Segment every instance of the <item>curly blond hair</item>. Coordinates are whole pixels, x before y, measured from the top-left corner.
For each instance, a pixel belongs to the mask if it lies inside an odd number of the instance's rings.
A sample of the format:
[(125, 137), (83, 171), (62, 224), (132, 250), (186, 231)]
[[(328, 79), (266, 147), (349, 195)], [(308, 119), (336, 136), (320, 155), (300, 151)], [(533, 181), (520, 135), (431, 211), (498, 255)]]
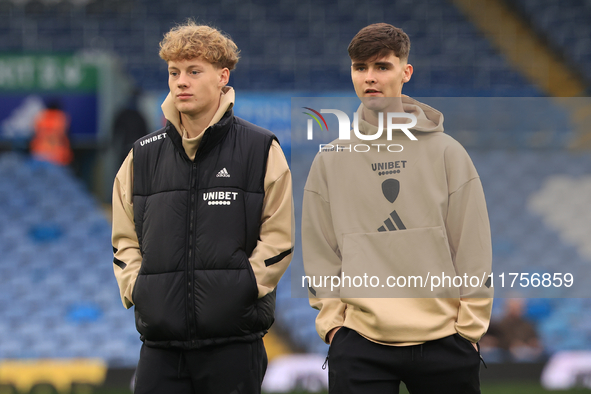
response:
[(163, 39), (160, 43), (160, 49), (159, 54), (161, 58), (167, 62), (171, 61), (188, 60), (200, 57), (210, 63), (219, 68), (228, 68), (230, 71), (234, 69), (239, 59), (239, 51), (236, 45), (230, 37), (216, 29), (205, 25), (197, 25), (193, 20), (189, 20), (184, 24), (178, 25), (172, 28), (169, 32), (165, 34)]

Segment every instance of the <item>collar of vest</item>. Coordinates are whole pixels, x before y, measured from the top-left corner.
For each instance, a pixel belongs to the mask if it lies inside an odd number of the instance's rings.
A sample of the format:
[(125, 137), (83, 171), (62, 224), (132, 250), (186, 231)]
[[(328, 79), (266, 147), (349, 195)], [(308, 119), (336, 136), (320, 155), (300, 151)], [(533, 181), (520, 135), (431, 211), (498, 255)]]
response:
[[(210, 150), (220, 142), (228, 133), (233, 123), (233, 111), (230, 107), (225, 113), (219, 122), (207, 128), (204, 132), (203, 138), (196, 153), (196, 158)], [(183, 157), (190, 161), (182, 145), (182, 137), (180, 133), (170, 121), (167, 121), (166, 128), (166, 134)]]

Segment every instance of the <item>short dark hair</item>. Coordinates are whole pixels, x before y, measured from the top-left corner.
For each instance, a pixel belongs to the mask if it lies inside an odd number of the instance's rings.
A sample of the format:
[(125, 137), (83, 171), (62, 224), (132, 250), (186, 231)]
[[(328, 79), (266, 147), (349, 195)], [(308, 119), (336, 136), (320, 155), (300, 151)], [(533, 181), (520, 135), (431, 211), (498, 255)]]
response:
[(394, 53), (394, 55), (402, 60), (407, 60), (409, 55), (410, 47), (410, 40), (407, 34), (401, 29), (386, 23), (377, 23), (365, 27), (357, 33), (348, 46), (348, 52), (351, 59), (359, 61), (366, 61), (372, 59), (384, 57)]

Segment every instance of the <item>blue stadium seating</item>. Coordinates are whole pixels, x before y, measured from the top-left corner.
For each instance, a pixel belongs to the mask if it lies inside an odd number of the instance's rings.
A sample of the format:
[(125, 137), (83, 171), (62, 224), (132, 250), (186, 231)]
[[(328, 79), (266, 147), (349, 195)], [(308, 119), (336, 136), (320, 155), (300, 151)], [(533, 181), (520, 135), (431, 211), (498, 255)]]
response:
[(559, 2), (548, 0), (516, 0), (514, 5), (531, 23), (534, 28), (560, 53), (583, 75), (589, 85), (591, 82), (591, 2), (583, 0), (566, 0)]
[(10, 23), (0, 21), (0, 51), (77, 51), (85, 49), (101, 49), (118, 55), (132, 78), (145, 90), (166, 90), (166, 67), (158, 56), (158, 44), (164, 33), (177, 23), (192, 17), (198, 22), (212, 24), (230, 34), (242, 52), (242, 60), (238, 65), (232, 83), (239, 90), (280, 90), (291, 89), (315, 91), (350, 89), (350, 69), (346, 48), (357, 30), (370, 23), (389, 22), (404, 28), (412, 39), (411, 62), (415, 65), (416, 75), (407, 85), (408, 93), (415, 95), (442, 96), (446, 95), (465, 96), (499, 95), (536, 96), (541, 94), (518, 75), (451, 3), (445, 0), (433, 0), (420, 2), (402, 1), (377, 1), (356, 3), (349, 0), (340, 0), (318, 3), (302, 3), (294, 0), (270, 1), (203, 1), (198, 3), (149, 1), (139, 2), (117, 2), (98, 0), (79, 5), (66, 0), (57, 4), (53, 2), (26, 7), (20, 2), (3, 2), (11, 14)]
[(110, 226), (100, 207), (68, 169), (34, 161), (14, 153), (5, 153), (0, 156), (0, 200), (8, 202), (0, 214), (0, 304), (1, 321), (0, 328), (0, 358), (81, 357), (102, 357), (112, 365), (133, 366), (139, 355), (139, 337), (133, 325), (133, 313), (124, 309), (120, 301), (111, 263)]

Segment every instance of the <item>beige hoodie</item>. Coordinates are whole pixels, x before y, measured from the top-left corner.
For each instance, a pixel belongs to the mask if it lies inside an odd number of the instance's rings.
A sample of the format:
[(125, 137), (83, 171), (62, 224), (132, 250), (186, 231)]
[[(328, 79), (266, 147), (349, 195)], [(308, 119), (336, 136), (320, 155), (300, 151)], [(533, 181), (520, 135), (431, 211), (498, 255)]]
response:
[[(251, 264), (258, 284), (259, 298), (273, 291), (291, 261), (292, 253), (283, 258), (280, 262), (267, 267), (263, 261), (293, 248), (294, 223), (293, 214), (291, 173), (281, 147), (275, 140), (270, 147), (264, 184), (265, 193), (259, 240), (249, 260)], [(142, 261), (134, 222), (133, 201), (133, 149), (128, 155), (117, 174), (114, 182), (112, 203), (113, 209), (113, 224), (112, 239), (115, 259), (125, 264), (124, 270), (119, 263), (113, 265), (123, 304), (127, 309), (133, 305), (132, 292)], [(170, 93), (161, 106), (166, 119), (171, 122), (183, 137), (182, 144), (188, 157), (194, 159), (203, 135), (189, 139), (180, 121), (180, 115), (174, 105)], [(234, 104), (235, 94), (231, 86), (223, 89), (219, 107), (208, 127), (220, 121), (223, 116)]]
[[(431, 289), (432, 276), (470, 276), (487, 277), (491, 271), (492, 253), (489, 221), (481, 182), (469, 156), (461, 145), (443, 132), (443, 115), (431, 107), (404, 97), (404, 112), (417, 116), (417, 125), (410, 131), (418, 140), (413, 142), (400, 130), (392, 132), (392, 140), (387, 140), (386, 131), (375, 141), (360, 140), (351, 132), (351, 140), (337, 140), (329, 144), (334, 148), (318, 153), (313, 163), (305, 186), (302, 219), (303, 256), (306, 275), (312, 278), (333, 277), (376, 276), (378, 281), (366, 282), (358, 287), (344, 279), (345, 285), (331, 290), (330, 284), (311, 283), (310, 304), (319, 311), (316, 323), (318, 333), (323, 340), (332, 328), (345, 326), (376, 342), (389, 345), (409, 345), (437, 339), (456, 333), (476, 343), (487, 330), (492, 306), (492, 288), (466, 286)], [(405, 288), (387, 279), (420, 275), (427, 285), (424, 289), (408, 281)], [(362, 120), (362, 105), (359, 110), (359, 129), (362, 134), (375, 134), (378, 128)]]

